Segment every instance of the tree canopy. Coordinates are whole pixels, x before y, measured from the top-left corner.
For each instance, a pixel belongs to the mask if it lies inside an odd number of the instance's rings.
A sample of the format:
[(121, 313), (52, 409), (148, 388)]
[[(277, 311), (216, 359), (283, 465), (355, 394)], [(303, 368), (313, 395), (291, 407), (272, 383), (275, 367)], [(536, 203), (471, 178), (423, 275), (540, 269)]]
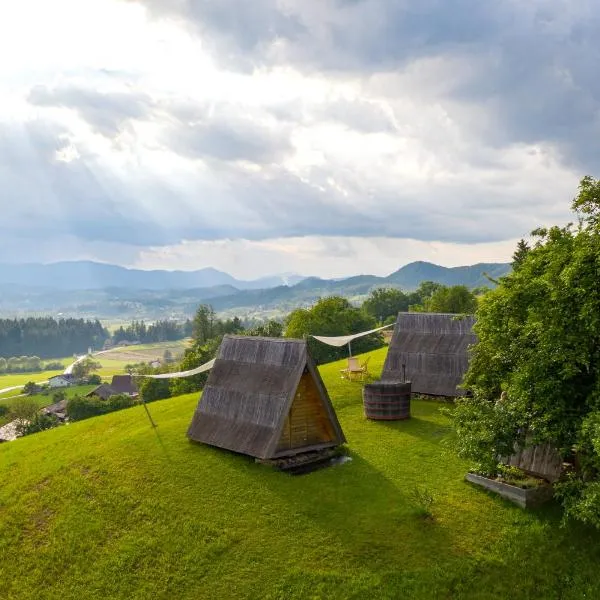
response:
[(392, 288), (377, 288), (372, 291), (362, 305), (364, 312), (377, 321), (383, 323), (391, 319), (395, 320), (399, 312), (403, 312), (408, 311), (410, 302), (409, 296), (400, 290)]
[(424, 303), (424, 309), (428, 312), (464, 314), (474, 314), (477, 307), (477, 300), (474, 294), (466, 286), (460, 285), (448, 287), (442, 287), (435, 291), (430, 298), (426, 299)]
[(56, 320), (50, 317), (31, 318), (24, 319), (0, 319), (0, 355), (7, 358), (34, 354), (42, 358), (50, 358), (58, 356), (67, 356), (75, 353), (79, 354), (87, 351), (89, 347), (99, 349), (110, 335), (98, 320), (93, 321), (69, 318)]
[[(376, 327), (376, 320), (360, 309), (353, 306), (347, 299), (337, 296), (332, 296), (318, 300), (314, 306), (308, 309), (298, 309), (289, 314), (286, 324), (285, 336), (292, 338), (302, 338), (307, 337), (310, 351), (313, 358), (318, 364), (340, 359), (348, 355), (348, 349), (331, 347), (321, 343), (309, 336), (314, 335), (334, 336), (347, 335), (369, 330)], [(381, 335), (375, 334), (356, 339), (352, 344), (352, 349), (354, 354), (366, 352), (382, 345)]]
[(455, 414), (460, 452), (475, 461), (483, 472), (493, 471), (498, 456), (510, 455), (516, 447), (548, 442), (560, 450), (564, 457), (576, 456), (572, 472), (557, 488), (568, 514), (600, 527), (600, 293), (598, 286), (600, 279), (600, 197), (598, 180), (585, 178), (572, 205), (579, 222), (577, 226), (570, 225), (537, 230), (533, 234), (536, 240), (532, 248), (518, 247), (514, 271), (502, 279), (496, 289), (487, 293), (480, 301), (475, 328), (479, 341), (474, 350), (465, 384), (474, 394), (473, 398), (459, 400)]

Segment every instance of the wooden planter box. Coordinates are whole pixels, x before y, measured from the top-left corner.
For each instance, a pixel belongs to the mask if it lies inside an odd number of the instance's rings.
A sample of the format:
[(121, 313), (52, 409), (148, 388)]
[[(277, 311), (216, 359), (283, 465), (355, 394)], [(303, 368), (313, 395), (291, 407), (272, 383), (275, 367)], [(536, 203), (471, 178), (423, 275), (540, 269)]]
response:
[(547, 483), (534, 488), (525, 489), (479, 475), (472, 473), (468, 473), (465, 478), (468, 481), (498, 494), (523, 508), (531, 508), (536, 507), (552, 499), (553, 495), (553, 487)]

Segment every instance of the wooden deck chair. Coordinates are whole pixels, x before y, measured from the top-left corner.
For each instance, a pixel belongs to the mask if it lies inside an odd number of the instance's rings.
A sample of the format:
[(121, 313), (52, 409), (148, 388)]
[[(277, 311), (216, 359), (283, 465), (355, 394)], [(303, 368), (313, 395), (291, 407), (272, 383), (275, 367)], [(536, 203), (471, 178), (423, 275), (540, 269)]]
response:
[(361, 372), (361, 367), (359, 363), (358, 358), (354, 357), (348, 357), (348, 364), (346, 368), (340, 370), (343, 378), (351, 379), (355, 376)]

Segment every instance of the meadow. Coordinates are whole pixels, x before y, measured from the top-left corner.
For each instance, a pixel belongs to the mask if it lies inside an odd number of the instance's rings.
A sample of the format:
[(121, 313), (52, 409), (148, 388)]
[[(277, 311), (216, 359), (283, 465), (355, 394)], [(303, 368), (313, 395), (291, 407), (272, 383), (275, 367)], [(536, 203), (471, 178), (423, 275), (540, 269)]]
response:
[[(120, 347), (115, 348), (94, 358), (102, 366), (97, 372), (103, 379), (109, 381), (113, 375), (124, 373), (127, 365), (143, 362), (148, 362), (162, 358), (166, 350), (170, 351), (173, 357), (181, 356), (189, 344), (189, 340), (178, 341)], [(64, 370), (53, 370), (28, 373), (0, 374), (0, 390), (16, 386), (22, 386), (31, 381), (40, 383), (55, 375), (61, 374)], [(73, 357), (64, 357), (43, 362), (60, 362), (67, 366), (73, 362)], [(0, 399), (17, 395), (21, 392), (17, 390), (0, 394)]]
[[(454, 455), (447, 403), (414, 399), (410, 421), (381, 423), (365, 421), (361, 401), (361, 383), (340, 379), (341, 362), (320, 368), (348, 441), (346, 451), (352, 461), (298, 477), (284, 474), (246, 457), (188, 441), (185, 434), (198, 400), (198, 393), (149, 404), (157, 429), (152, 429), (141, 406), (72, 424), (0, 445), (0, 598), (80, 600), (100, 598), (123, 599), (397, 599), (535, 598), (573, 600), (600, 597), (597, 567), (600, 561), (600, 534), (581, 526), (563, 523), (554, 504), (530, 513), (463, 481), (468, 465)], [(370, 367), (375, 376), (381, 368), (386, 348), (371, 353)]]

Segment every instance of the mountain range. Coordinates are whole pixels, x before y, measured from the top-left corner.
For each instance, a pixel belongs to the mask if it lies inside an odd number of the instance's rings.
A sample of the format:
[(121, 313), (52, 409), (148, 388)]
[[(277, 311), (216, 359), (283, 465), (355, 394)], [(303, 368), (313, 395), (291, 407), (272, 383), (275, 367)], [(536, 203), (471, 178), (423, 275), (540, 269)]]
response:
[(268, 288), (280, 285), (293, 285), (304, 278), (294, 275), (280, 275), (248, 281), (239, 280), (224, 272), (211, 268), (192, 271), (179, 271), (130, 269), (114, 265), (89, 261), (66, 261), (48, 264), (31, 263), (19, 264), (0, 264), (0, 284), (8, 284), (68, 290), (95, 290), (115, 287), (131, 289), (148, 290), (205, 288), (230, 284), (239, 290)]
[(216, 311), (224, 315), (236, 314), (247, 319), (280, 316), (300, 306), (310, 305), (320, 297), (335, 294), (344, 296), (356, 301), (363, 299), (372, 289), (383, 286), (414, 290), (424, 281), (433, 281), (446, 285), (465, 285), (470, 288), (493, 285), (489, 278), (496, 279), (510, 272), (510, 265), (503, 263), (480, 263), (475, 265), (449, 268), (422, 261), (411, 263), (386, 276), (360, 275), (343, 279), (326, 279), (293, 275), (281, 275), (249, 281), (237, 279), (226, 273), (213, 269), (193, 271), (148, 271), (90, 262), (79, 261), (56, 263), (48, 265), (34, 264), (14, 265), (0, 264), (0, 316), (43, 314), (94, 317), (114, 320), (176, 318), (191, 316), (200, 303), (210, 303)]

